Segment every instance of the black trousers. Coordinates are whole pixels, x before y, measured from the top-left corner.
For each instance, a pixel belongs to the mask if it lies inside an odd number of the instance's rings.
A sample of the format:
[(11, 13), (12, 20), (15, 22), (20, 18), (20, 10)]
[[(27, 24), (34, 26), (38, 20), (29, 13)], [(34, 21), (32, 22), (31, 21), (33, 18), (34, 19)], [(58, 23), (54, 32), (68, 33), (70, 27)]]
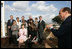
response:
[(33, 44), (35, 43), (31, 42), (33, 40), (29, 39), (25, 42), (25, 47), (28, 48), (32, 48), (32, 44)]
[(39, 40), (37, 41), (41, 44), (42, 43), (44, 38), (43, 37), (43, 32), (38, 32)]
[(13, 43), (12, 38), (12, 32), (13, 31), (9, 30), (9, 44)]
[(13, 44), (18, 44), (17, 37), (16, 35), (12, 35), (12, 40)]

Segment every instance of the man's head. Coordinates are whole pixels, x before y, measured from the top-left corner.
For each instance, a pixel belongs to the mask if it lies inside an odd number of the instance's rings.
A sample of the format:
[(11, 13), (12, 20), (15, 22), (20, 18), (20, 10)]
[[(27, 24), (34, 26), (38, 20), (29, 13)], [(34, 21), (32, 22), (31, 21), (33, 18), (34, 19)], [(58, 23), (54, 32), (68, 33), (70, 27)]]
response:
[(42, 16), (39, 16), (39, 20), (42, 20)]
[(25, 17), (23, 16), (21, 18), (23, 21)]
[(59, 11), (59, 15), (62, 20), (63, 20), (71, 14), (71, 9), (69, 7), (65, 7), (63, 8)]
[(10, 15), (10, 19), (13, 19), (13, 15)]

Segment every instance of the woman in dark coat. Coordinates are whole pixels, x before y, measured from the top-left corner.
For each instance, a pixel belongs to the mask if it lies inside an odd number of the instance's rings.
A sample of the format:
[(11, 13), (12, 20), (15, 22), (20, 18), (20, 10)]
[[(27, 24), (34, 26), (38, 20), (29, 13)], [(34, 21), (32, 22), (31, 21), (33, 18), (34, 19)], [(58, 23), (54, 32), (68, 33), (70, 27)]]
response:
[(26, 46), (31, 48), (33, 46), (31, 45), (35, 43), (36, 44), (38, 40), (37, 34), (36, 25), (32, 22), (31, 24), (30, 22), (29, 30), (30, 28), (29, 38), (26, 42)]

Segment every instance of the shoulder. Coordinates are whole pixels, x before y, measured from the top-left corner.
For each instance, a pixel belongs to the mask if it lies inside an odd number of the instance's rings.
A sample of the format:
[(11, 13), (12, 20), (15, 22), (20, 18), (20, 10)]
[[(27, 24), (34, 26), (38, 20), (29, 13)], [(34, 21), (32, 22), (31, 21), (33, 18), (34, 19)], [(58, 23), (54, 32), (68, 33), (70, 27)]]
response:
[(68, 21), (71, 21), (71, 16), (69, 16)]
[(44, 22), (46, 21), (42, 20), (43, 23), (46, 23)]
[(10, 20), (9, 18), (8, 23)]
[(39, 19), (38, 24), (40, 21)]
[(63, 22), (66, 23), (70, 23), (71, 21), (71, 16), (70, 16)]
[(45, 22), (43, 19), (42, 22)]
[(26, 20), (29, 21), (29, 20), (30, 19)]

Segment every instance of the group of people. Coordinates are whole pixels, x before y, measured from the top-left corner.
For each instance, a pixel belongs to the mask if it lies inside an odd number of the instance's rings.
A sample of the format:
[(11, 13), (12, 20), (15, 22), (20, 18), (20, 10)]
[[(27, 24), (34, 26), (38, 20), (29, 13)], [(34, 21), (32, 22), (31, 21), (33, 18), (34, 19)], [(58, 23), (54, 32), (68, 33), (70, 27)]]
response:
[(34, 42), (36, 44), (39, 43), (41, 44), (43, 41), (43, 31), (45, 27), (45, 23), (42, 19), (42, 16), (39, 16), (39, 22), (37, 17), (36, 16), (35, 21), (33, 19), (30, 15), (28, 20), (23, 19), (26, 18), (24, 16), (20, 17), (22, 18), (20, 21), (18, 16), (17, 18), (16, 16), (16, 20), (13, 19), (13, 15), (10, 15), (10, 18), (7, 23), (7, 29), (8, 27), (7, 31), (8, 29), (9, 40), (9, 44), (14, 43), (15, 44), (19, 44), (17, 43), (21, 44), (25, 42), (25, 44), (27, 47), (31, 47)]
[(42, 20), (42, 16), (39, 16), (39, 22), (37, 17), (36, 19), (35, 17), (35, 21), (33, 20), (31, 16), (30, 16), (28, 20), (25, 20), (23, 15), (22, 17), (22, 20), (19, 20), (19, 17), (16, 18), (16, 20), (14, 20), (12, 15), (10, 16), (10, 20), (8, 20), (7, 26), (8, 26), (9, 40), (10, 45), (12, 43), (10, 42), (17, 43), (16, 41), (19, 41), (19, 45), (20, 44), (24, 42), (25, 42), (25, 45), (29, 47), (31, 47), (33, 42), (34, 43), (36, 44), (39, 43), (41, 44), (43, 41), (44, 40), (43, 35), (44, 35), (43, 32), (45, 28), (47, 29), (48, 30), (52, 31), (52, 32), (54, 35), (55, 36), (58, 38), (58, 47), (61, 48), (71, 48), (71, 9), (69, 7), (65, 7), (63, 8), (59, 11), (59, 16), (61, 19), (62, 21), (63, 19), (63, 22), (60, 26), (58, 30), (57, 30), (53, 28), (53, 24), (46, 25), (46, 27), (45, 26), (45, 22)]

